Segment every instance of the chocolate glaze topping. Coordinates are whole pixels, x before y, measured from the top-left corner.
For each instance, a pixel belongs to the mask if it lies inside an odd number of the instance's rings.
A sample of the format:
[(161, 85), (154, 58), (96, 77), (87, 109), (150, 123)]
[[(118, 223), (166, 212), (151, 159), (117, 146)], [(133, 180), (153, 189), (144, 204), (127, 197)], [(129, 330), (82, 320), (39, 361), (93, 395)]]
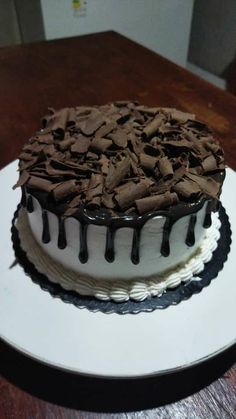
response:
[(194, 245), (195, 243), (195, 234), (194, 232), (195, 226), (197, 219), (196, 215), (193, 214), (190, 216), (188, 229), (185, 243), (190, 247)]
[(63, 249), (67, 246), (66, 234), (65, 229), (65, 219), (61, 217), (58, 220), (59, 233), (58, 236), (58, 248)]
[(49, 243), (51, 239), (50, 234), (49, 228), (48, 215), (46, 210), (43, 210), (42, 213), (42, 224), (43, 228), (42, 233), (42, 242), (46, 244), (47, 243)]
[[(28, 195), (26, 203), (27, 210), (30, 214), (31, 213), (34, 211), (33, 200), (32, 196), (30, 195)], [(22, 196), (22, 201), (23, 199), (23, 194)]]
[(31, 213), (34, 209), (31, 195), (38, 199), (43, 209), (42, 216), (43, 227), (42, 240), (46, 244), (50, 239), (47, 210), (57, 214), (59, 225), (58, 247), (62, 249), (67, 245), (64, 221), (65, 217), (72, 216), (81, 222), (79, 259), (83, 264), (88, 260), (87, 231), (89, 224), (106, 225), (107, 231), (105, 258), (109, 263), (115, 259), (114, 242), (116, 230), (122, 227), (130, 227), (134, 228), (131, 259), (134, 264), (139, 263), (139, 244), (143, 226), (148, 219), (158, 215), (166, 216), (160, 253), (167, 257), (170, 253), (169, 238), (173, 224), (181, 217), (191, 214), (186, 241), (190, 247), (195, 243), (194, 228), (196, 221), (195, 213), (208, 201), (204, 227), (208, 228), (211, 224), (211, 213), (220, 194), (225, 172), (223, 151), (210, 130), (204, 123), (196, 120), (194, 115), (168, 108), (140, 106), (137, 102), (120, 101), (103, 106), (66, 108), (56, 111), (50, 108), (49, 115), (43, 118), (43, 128), (30, 138), (19, 157), (20, 176), (16, 186), (22, 188), (22, 203)]

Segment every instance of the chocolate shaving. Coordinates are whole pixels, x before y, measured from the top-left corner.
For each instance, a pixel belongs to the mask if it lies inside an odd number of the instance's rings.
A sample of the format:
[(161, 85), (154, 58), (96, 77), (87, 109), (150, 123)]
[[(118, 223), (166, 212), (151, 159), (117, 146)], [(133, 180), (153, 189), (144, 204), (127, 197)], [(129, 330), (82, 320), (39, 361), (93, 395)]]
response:
[(160, 110), (160, 108), (158, 107), (154, 107), (150, 108), (142, 106), (137, 106), (136, 109), (140, 112), (147, 115), (155, 116)]
[(182, 180), (173, 186), (173, 189), (177, 194), (187, 198), (193, 197), (200, 194), (201, 190), (197, 183), (194, 182), (189, 179), (184, 179)]
[(98, 130), (105, 121), (104, 120), (104, 116), (99, 112), (94, 115), (93, 114), (90, 116), (84, 121), (80, 123), (80, 128), (83, 134), (87, 136), (91, 136), (92, 135)]
[(128, 182), (121, 188), (117, 189), (116, 190), (115, 200), (118, 202), (120, 209), (124, 209), (130, 206), (138, 199), (144, 196), (148, 193), (148, 186), (145, 180), (140, 180), (140, 183)]
[(224, 166), (223, 150), (214, 138), (210, 129), (203, 123), (194, 119), (194, 115), (168, 108), (140, 106), (137, 102), (120, 101), (102, 106), (85, 106), (66, 108), (56, 111), (50, 107), (48, 115), (43, 119), (44, 129), (37, 132), (30, 138), (20, 154), (19, 170), (20, 174), (16, 187), (25, 186), (31, 189), (44, 191), (45, 199), (50, 201), (54, 198), (58, 202), (63, 201), (62, 210), (65, 215), (74, 214), (81, 206), (91, 209), (109, 209), (111, 216), (124, 211), (128, 213), (142, 213), (176, 204), (178, 199), (182, 202), (193, 202), (203, 195), (218, 198), (221, 190)]
[(43, 131), (37, 133), (36, 137), (34, 138), (40, 143), (49, 144), (53, 144), (53, 135), (50, 133), (45, 133), (44, 129)]
[(169, 191), (163, 194), (151, 196), (145, 198), (139, 199), (135, 201), (138, 211), (140, 214), (144, 214), (148, 212), (157, 210), (168, 207), (168, 206), (175, 205), (178, 201), (178, 197), (176, 193), (170, 193)]
[(170, 115), (170, 118), (181, 123), (184, 123), (188, 121), (189, 120), (195, 120), (195, 115), (193, 114), (188, 113), (174, 109), (170, 108), (162, 108), (162, 111), (168, 115)]
[(140, 163), (143, 168), (148, 170), (153, 171), (157, 163), (157, 158), (150, 156), (144, 153), (141, 153), (140, 156)]
[(112, 140), (104, 138), (99, 138), (95, 137), (92, 141), (90, 145), (91, 149), (97, 150), (101, 152), (103, 152), (107, 150), (112, 144)]
[(114, 195), (113, 193), (105, 193), (107, 192), (103, 193), (102, 198), (102, 203), (105, 207), (109, 209), (113, 209), (115, 208)]
[(29, 180), (27, 182), (27, 186), (29, 186), (32, 188), (33, 188), (45, 191), (46, 192), (51, 192), (53, 185), (51, 181), (41, 178), (34, 176), (30, 176)]
[(114, 144), (121, 148), (126, 148), (127, 146), (127, 134), (124, 132), (120, 130), (121, 131), (118, 131), (113, 134), (111, 134), (109, 138), (111, 138)]
[(18, 187), (24, 186), (27, 182), (30, 176), (28, 172), (25, 170), (20, 173), (20, 176), (17, 182), (13, 187), (13, 189), (16, 189)]
[(62, 139), (64, 136), (64, 134), (66, 127), (69, 114), (69, 109), (67, 108), (65, 108), (53, 114), (51, 118), (47, 123), (47, 128), (50, 128), (53, 133), (56, 137), (57, 138)]
[(43, 152), (47, 155), (52, 156), (54, 155), (56, 150), (55, 149), (54, 145), (52, 144), (48, 145), (46, 145), (43, 150), (45, 151)]
[(74, 144), (71, 145), (71, 152), (74, 153), (86, 153), (88, 150), (91, 142), (90, 138), (86, 137), (82, 135), (78, 135), (75, 139)]
[(112, 191), (114, 187), (118, 185), (127, 174), (130, 168), (130, 161), (129, 157), (126, 157), (120, 162), (115, 166), (112, 164), (110, 164), (108, 173), (106, 178), (105, 185), (107, 189), (108, 192)]
[(67, 126), (71, 127), (71, 126), (75, 125), (76, 121), (76, 112), (75, 108), (69, 108), (68, 113), (67, 122)]
[(149, 138), (153, 136), (157, 133), (158, 129), (160, 126), (164, 118), (163, 115), (159, 114), (143, 129), (142, 136), (145, 139)]
[(56, 201), (60, 201), (70, 196), (75, 193), (77, 189), (76, 186), (75, 180), (70, 180), (59, 184), (57, 187), (55, 184), (55, 188), (53, 190), (53, 195)]
[(218, 169), (218, 165), (216, 160), (214, 156), (212, 155), (210, 155), (203, 160), (201, 164), (202, 164), (203, 169), (205, 173), (212, 172), (216, 171)]
[(71, 208), (79, 207), (81, 204), (81, 195), (79, 194), (77, 195), (70, 201), (69, 206)]
[(95, 137), (99, 137), (99, 138), (107, 136), (110, 132), (114, 130), (117, 126), (116, 122), (112, 121), (113, 122), (108, 122), (108, 123), (102, 126), (96, 131), (95, 136)]
[(191, 173), (186, 174), (187, 177), (197, 183), (201, 189), (206, 195), (214, 197), (217, 197), (220, 187), (219, 183), (218, 183), (213, 179), (209, 177), (205, 177), (196, 175)]
[(75, 143), (75, 138), (69, 137), (67, 138), (63, 139), (65, 140), (60, 141), (59, 145), (59, 149), (62, 151), (68, 150), (69, 149), (71, 145)]
[(158, 167), (160, 172), (163, 177), (164, 180), (169, 179), (173, 177), (173, 170), (171, 162), (169, 161), (167, 157), (164, 157), (160, 159), (158, 163)]

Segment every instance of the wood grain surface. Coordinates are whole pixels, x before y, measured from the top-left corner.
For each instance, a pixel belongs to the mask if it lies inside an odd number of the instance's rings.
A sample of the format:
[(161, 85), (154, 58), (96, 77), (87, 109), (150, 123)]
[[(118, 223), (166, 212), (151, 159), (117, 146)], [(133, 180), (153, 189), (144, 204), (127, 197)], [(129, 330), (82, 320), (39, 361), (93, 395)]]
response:
[[(59, 107), (83, 104), (100, 104), (119, 99), (137, 99), (142, 103), (150, 105), (172, 106), (195, 113), (215, 130), (224, 147), (227, 161), (230, 166), (236, 169), (236, 97), (219, 89), (143, 47), (113, 32), (108, 32), (80, 37), (0, 49), (0, 168), (16, 158), (23, 144), (33, 131), (39, 128), (39, 120), (47, 111), (48, 106)], [(234, 347), (210, 361), (187, 371), (157, 379), (141, 380), (109, 381), (89, 379), (63, 373), (41, 365), (27, 358), (0, 342), (0, 419), (24, 419), (115, 418), (152, 418), (221, 419), (236, 418), (236, 365), (232, 366), (236, 359), (236, 348)], [(95, 412), (116, 412), (114, 413), (93, 413)]]

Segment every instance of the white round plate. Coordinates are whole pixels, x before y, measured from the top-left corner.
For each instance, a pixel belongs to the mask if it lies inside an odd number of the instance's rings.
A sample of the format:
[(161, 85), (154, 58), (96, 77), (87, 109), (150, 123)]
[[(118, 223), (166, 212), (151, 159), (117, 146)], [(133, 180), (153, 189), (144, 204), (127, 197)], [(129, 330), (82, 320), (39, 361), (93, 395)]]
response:
[(49, 365), (78, 373), (106, 377), (138, 377), (166, 373), (198, 363), (220, 352), (236, 342), (236, 330), (235, 326), (236, 314), (236, 282), (235, 278), (236, 262), (236, 242), (234, 238), (236, 231), (236, 219), (235, 215), (236, 197), (232, 192), (235, 188), (236, 175), (231, 169), (227, 169), (227, 174), (223, 190), (222, 200), (230, 219), (233, 236), (230, 254), (224, 268), (212, 282), (197, 295), (193, 295), (189, 300), (163, 310), (157, 310), (151, 313), (128, 314), (124, 315), (96, 313), (67, 304), (58, 299), (54, 299), (48, 292), (43, 291), (26, 276), (19, 264), (9, 269), (14, 260), (10, 231), (13, 214), (20, 199), (20, 190), (13, 191), (12, 187), (17, 179), (17, 162), (12, 162), (0, 172), (1, 205), (0, 210), (1, 233), (0, 248), (0, 337), (18, 350)]

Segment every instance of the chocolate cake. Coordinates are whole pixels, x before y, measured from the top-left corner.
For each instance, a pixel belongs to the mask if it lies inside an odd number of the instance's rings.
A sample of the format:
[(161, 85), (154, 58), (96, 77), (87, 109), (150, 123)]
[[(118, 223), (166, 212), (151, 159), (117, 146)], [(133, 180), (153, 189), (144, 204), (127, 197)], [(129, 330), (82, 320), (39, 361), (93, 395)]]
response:
[(210, 129), (203, 123), (195, 119), (194, 115), (170, 108), (142, 106), (136, 102), (120, 101), (102, 106), (81, 106), (59, 110), (49, 109), (49, 114), (42, 119), (43, 128), (32, 136), (23, 148), (19, 158), (19, 179), (15, 187), (21, 187), (22, 197), (18, 222), (21, 244), (40, 272), (45, 273), (50, 280), (59, 283), (62, 287), (105, 300), (123, 301), (129, 299), (142, 300), (147, 297), (160, 295), (165, 289), (190, 279), (194, 272), (204, 268), (204, 263), (216, 245), (219, 226), (217, 215), (218, 202), (225, 174), (223, 151)]

